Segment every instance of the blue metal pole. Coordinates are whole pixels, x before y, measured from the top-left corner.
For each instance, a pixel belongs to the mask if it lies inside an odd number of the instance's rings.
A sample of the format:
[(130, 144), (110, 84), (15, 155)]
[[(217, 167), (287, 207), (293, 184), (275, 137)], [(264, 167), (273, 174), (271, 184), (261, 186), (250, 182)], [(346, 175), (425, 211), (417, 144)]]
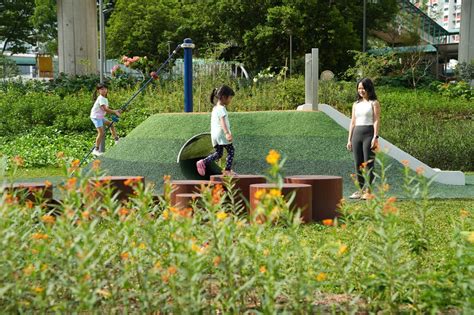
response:
[(195, 46), (190, 38), (186, 38), (181, 46), (184, 50), (184, 112), (193, 112), (193, 106), (192, 85), (193, 68), (192, 65), (192, 50)]

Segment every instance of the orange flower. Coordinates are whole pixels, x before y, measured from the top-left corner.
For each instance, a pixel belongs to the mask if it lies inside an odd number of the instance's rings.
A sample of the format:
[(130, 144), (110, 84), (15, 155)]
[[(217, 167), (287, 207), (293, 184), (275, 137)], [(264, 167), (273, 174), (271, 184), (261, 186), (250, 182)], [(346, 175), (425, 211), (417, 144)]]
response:
[(127, 208), (123, 207), (121, 209), (120, 207), (119, 214), (121, 216), (125, 216), (129, 214), (129, 210)]
[(124, 185), (126, 186), (130, 186), (131, 187), (135, 185), (136, 183), (140, 182), (140, 178), (134, 177), (136, 178), (128, 178), (128, 179), (124, 181)]
[(23, 273), (27, 276), (29, 276), (35, 271), (35, 267), (31, 264), (29, 265), (23, 269)]
[(95, 172), (96, 171), (100, 169), (101, 161), (97, 159), (93, 161), (92, 166), (92, 168)]
[(56, 155), (57, 158), (60, 159), (64, 158), (65, 155), (64, 152), (60, 151), (61, 152), (57, 152)]
[(168, 283), (169, 281), (169, 276), (167, 274), (163, 274), (162, 273), (161, 278), (164, 283)]
[(74, 190), (76, 187), (77, 182), (77, 178), (76, 177), (72, 177), (68, 179), (67, 182), (65, 186), (67, 190)]
[(262, 273), (262, 274), (266, 272), (267, 270), (265, 266), (261, 266), (259, 269), (260, 273)]
[(81, 215), (83, 219), (88, 220), (90, 217), (90, 212), (86, 210), (87, 211), (83, 211), (81, 214)]
[(20, 156), (15, 156), (12, 160), (15, 165), (19, 167), (20, 167), (24, 165), (24, 159)]
[(325, 219), (323, 220), (322, 221), (323, 225), (328, 226), (332, 226), (334, 222), (333, 219)]
[(122, 252), (120, 255), (121, 259), (123, 260), (127, 260), (129, 257), (130, 256), (128, 252)]
[(177, 273), (177, 269), (176, 266), (173, 265), (169, 267), (168, 268), (167, 270), (169, 275), (173, 275)]
[(223, 191), (222, 186), (221, 184), (216, 184), (218, 185), (215, 185), (212, 191), (212, 204), (215, 204), (213, 205), (220, 203)]
[(41, 221), (45, 223), (52, 224), (54, 224), (55, 220), (55, 217), (54, 217), (50, 215), (44, 215), (41, 217)]
[(398, 211), (399, 210), (395, 207), (389, 202), (388, 202), (384, 204), (383, 209), (383, 213), (386, 214), (396, 214)]
[(387, 199), (388, 204), (389, 203), (393, 203), (396, 202), (397, 198), (393, 196)]
[(327, 274), (323, 272), (320, 272), (316, 277), (316, 281), (321, 282), (327, 279)]
[(402, 160), (401, 163), (406, 167), (410, 166), (409, 165), (409, 161), (407, 160)]
[(34, 207), (34, 203), (30, 200), (26, 200), (25, 202), (25, 206), (26, 205), (28, 209), (32, 209)]
[(78, 159), (76, 159), (72, 161), (71, 165), (73, 168), (77, 168), (80, 164), (80, 160)]
[(424, 172), (424, 167), (420, 166), (416, 168), (416, 172), (418, 175), (422, 175)]
[(49, 238), (50, 237), (46, 234), (40, 233), (33, 233), (32, 236), (33, 239), (38, 240), (45, 240)]
[(213, 263), (216, 268), (220, 263), (221, 261), (221, 257), (220, 256), (216, 256), (215, 258), (214, 256)]
[(469, 217), (470, 214), (469, 211), (465, 210), (466, 209), (462, 209), (461, 208), (460, 213), (461, 218), (465, 218)]
[(360, 169), (365, 169), (367, 167), (368, 163), (369, 162), (365, 162), (361, 163), (361, 164), (359, 168)]
[(169, 175), (164, 175), (163, 178), (164, 182), (166, 183), (170, 181), (171, 180), (171, 176)]
[(270, 150), (270, 151), (266, 158), (267, 163), (271, 165), (276, 165), (278, 162), (281, 156), (280, 155), (278, 152), (274, 150)]
[(44, 184), (47, 188), (52, 186), (52, 183), (50, 181), (46, 180), (45, 179)]

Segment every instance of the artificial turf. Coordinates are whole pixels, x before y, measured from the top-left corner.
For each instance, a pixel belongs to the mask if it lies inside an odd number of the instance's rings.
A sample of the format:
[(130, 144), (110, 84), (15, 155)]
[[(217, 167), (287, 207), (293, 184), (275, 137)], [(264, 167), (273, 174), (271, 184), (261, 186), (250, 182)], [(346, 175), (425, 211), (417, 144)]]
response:
[[(276, 150), (286, 157), (283, 175), (310, 174), (343, 176), (345, 197), (355, 189), (349, 174), (354, 172), (352, 153), (346, 151), (347, 132), (322, 112), (272, 111), (270, 112), (250, 112), (228, 113), (236, 151), (233, 170), (241, 174), (265, 174), (268, 166), (264, 160), (270, 149)], [(177, 156), (184, 143), (194, 135), (210, 130), (210, 113), (173, 113), (171, 114), (158, 114), (150, 117), (113, 147), (101, 158), (103, 168), (111, 175), (143, 175), (148, 182), (156, 183), (156, 192), (162, 191), (163, 175), (171, 175), (172, 179), (184, 179), (177, 161)], [(474, 184), (469, 180), (467, 186), (455, 186), (432, 183), (431, 194), (432, 198), (474, 198)], [(402, 165), (393, 159), (389, 159), (388, 179), (392, 189), (391, 193), (399, 197), (403, 195), (402, 184)]]

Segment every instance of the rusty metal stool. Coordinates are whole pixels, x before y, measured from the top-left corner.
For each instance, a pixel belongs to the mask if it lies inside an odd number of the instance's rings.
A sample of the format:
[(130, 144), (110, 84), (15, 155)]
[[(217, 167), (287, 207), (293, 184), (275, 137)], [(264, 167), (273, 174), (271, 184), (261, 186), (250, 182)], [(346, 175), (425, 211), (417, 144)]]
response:
[(326, 219), (334, 219), (337, 215), (337, 209), (343, 194), (343, 184), (342, 177), (336, 176), (312, 175), (296, 175), (285, 177), (285, 182), (293, 183), (308, 184), (312, 186), (312, 220), (319, 221)]
[[(289, 197), (294, 190), (295, 194), (296, 192), (292, 207), (301, 209), (301, 216), (304, 223), (308, 223), (312, 221), (312, 190), (311, 186), (306, 184), (302, 184), (284, 183), (282, 187), (282, 193), (285, 198)], [(255, 193), (259, 190), (266, 190), (275, 189), (279, 187), (275, 184), (271, 183), (265, 184), (254, 184), (250, 185), (250, 214), (257, 207), (258, 201), (255, 197)]]
[(53, 189), (52, 185), (48, 185), (44, 183), (32, 182), (21, 182), (19, 183), (14, 183), (9, 185), (5, 185), (0, 188), (0, 192), (5, 191), (10, 194), (14, 194), (22, 199), (24, 198), (24, 201), (28, 200), (32, 202), (36, 202), (36, 196), (40, 196), (44, 201), (48, 203), (53, 200)]
[(201, 194), (197, 193), (181, 193), (176, 195), (174, 207), (177, 208), (181, 209), (191, 207), (192, 202), (201, 197)]
[[(240, 174), (231, 176), (231, 181), (234, 185), (234, 187), (237, 191), (236, 196), (237, 202), (241, 200), (243, 205), (250, 201), (250, 185), (257, 184), (266, 183), (266, 179), (265, 176), (257, 175), (251, 175)], [(211, 181), (215, 183), (224, 183), (225, 179), (225, 175), (212, 175), (210, 178)]]
[(171, 205), (175, 207), (177, 200), (176, 196), (179, 194), (200, 193), (201, 187), (204, 186), (211, 186), (213, 185), (210, 181), (206, 180), (172, 180), (171, 183)]
[(89, 181), (91, 185), (98, 183), (101, 185), (111, 187), (114, 193), (118, 193), (117, 199), (121, 201), (127, 201), (130, 197), (134, 195), (134, 192), (138, 183), (145, 184), (145, 180), (143, 176), (103, 176), (105, 177), (91, 178)]

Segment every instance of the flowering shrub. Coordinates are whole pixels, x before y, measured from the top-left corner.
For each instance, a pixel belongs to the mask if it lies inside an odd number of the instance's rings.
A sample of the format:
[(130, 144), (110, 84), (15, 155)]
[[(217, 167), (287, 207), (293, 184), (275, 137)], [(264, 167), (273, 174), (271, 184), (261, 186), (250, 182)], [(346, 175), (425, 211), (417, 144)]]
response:
[[(473, 309), (472, 301), (473, 229), (472, 211), (463, 209), (454, 224), (456, 233), (452, 240), (453, 252), (435, 266), (436, 273), (426, 267), (425, 257), (434, 245), (433, 236), (425, 232), (409, 235), (415, 225), (421, 232), (428, 222), (421, 218), (429, 209), (422, 206), (414, 215), (420, 220), (412, 223), (403, 217), (400, 204), (390, 196), (383, 169), (368, 201), (353, 204), (341, 201), (341, 217), (310, 226), (301, 226), (298, 220), (290, 220), (284, 225), (277, 224), (289, 206), (276, 188), (259, 196), (264, 213), (273, 216), (263, 221), (236, 213), (232, 201), (231, 183), (202, 188), (201, 195), (189, 208), (175, 208), (170, 205), (171, 182), (169, 177), (164, 178), (164, 195), (157, 198), (152, 195), (152, 187), (133, 180), (124, 183), (135, 191), (128, 201), (120, 201), (106, 181), (95, 181), (94, 177), (103, 176), (99, 161), (93, 162), (89, 173), (79, 168), (79, 160), (63, 164), (67, 177), (58, 187), (61, 197), (59, 205), (50, 206), (38, 197), (35, 202), (28, 202), (13, 193), (3, 192), (0, 205), (0, 307), (6, 312), (76, 312), (205, 313), (284, 312), (293, 313), (354, 312), (358, 309), (372, 311), (386, 310), (395, 313), (407, 310), (422, 313), (453, 307), (467, 311)], [(270, 168), (270, 179), (278, 183), (283, 162), (279, 153), (273, 150), (267, 157)], [(418, 174), (407, 171), (407, 191), (413, 193), (426, 190), (429, 184)], [(414, 246), (417, 236), (426, 239), (421, 247)], [(19, 168), (23, 162), (18, 156), (14, 161)], [(420, 194), (420, 205), (426, 199)], [(281, 209), (273, 213), (276, 205)]]

